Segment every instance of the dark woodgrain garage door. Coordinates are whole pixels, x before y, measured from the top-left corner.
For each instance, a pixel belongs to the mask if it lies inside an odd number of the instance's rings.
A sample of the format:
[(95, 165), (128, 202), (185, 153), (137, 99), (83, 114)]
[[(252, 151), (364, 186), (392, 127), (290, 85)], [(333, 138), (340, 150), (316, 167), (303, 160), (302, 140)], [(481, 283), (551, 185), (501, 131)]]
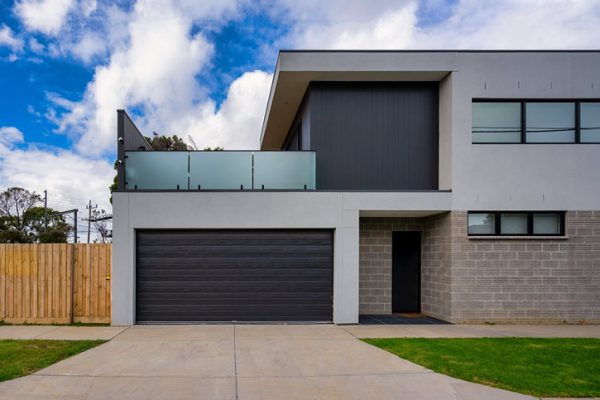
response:
[(333, 270), (333, 231), (321, 230), (142, 230), (137, 232), (136, 267), (136, 322), (253, 321), (332, 321)]

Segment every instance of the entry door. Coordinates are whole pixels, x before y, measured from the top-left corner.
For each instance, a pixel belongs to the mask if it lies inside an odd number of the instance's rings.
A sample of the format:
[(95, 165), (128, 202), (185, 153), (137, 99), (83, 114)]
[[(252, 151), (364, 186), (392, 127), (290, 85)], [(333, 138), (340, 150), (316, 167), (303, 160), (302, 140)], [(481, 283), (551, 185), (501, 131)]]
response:
[(420, 295), (421, 232), (412, 232), (393, 232), (392, 241), (392, 312), (420, 312), (420, 306), (421, 302)]

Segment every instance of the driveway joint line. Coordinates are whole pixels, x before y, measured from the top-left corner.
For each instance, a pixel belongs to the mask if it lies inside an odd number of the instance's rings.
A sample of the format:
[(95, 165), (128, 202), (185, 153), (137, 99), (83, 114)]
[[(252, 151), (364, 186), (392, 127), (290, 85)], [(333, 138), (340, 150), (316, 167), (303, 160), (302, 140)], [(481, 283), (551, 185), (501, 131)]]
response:
[(78, 374), (53, 374), (36, 372), (28, 376), (54, 377), (73, 378), (133, 378), (156, 379), (161, 379), (165, 378), (172, 379), (195, 379), (193, 380), (202, 379), (231, 379), (235, 377), (231, 375), (225, 376), (220, 375), (214, 376), (183, 375), (132, 375), (128, 374), (110, 375), (100, 375)]
[(127, 327), (124, 328), (126, 329), (123, 329), (115, 335), (108, 340), (110, 341), (116, 338), (131, 328), (131, 326), (127, 326)]
[(58, 327), (54, 327), (54, 329), (49, 330), (39, 334), (35, 336), (33, 336), (29, 339), (36, 339), (40, 337), (41, 336), (48, 334), (57, 330), (61, 328), (61, 326), (56, 326)]
[(239, 398), (238, 395), (238, 378), (237, 363), (237, 359), (236, 338), (236, 324), (233, 324), (233, 331), (234, 361), (234, 365), (235, 385), (235, 396), (236, 400)]

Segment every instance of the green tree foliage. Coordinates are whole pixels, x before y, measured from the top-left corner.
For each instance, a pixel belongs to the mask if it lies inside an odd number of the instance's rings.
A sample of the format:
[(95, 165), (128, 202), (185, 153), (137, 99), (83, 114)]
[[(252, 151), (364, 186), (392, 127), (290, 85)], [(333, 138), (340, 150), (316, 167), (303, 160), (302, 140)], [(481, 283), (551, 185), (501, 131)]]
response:
[(192, 150), (191, 146), (190, 146), (181, 138), (176, 135), (171, 136), (161, 135), (154, 133), (153, 138), (145, 137), (148, 142), (151, 146), (153, 150), (162, 151), (183, 151)]
[(44, 209), (41, 205), (41, 198), (37, 193), (21, 188), (14, 187), (6, 190), (0, 194), (0, 243), (66, 243), (70, 226), (65, 221), (63, 215), (51, 215), (57, 211), (48, 208), (48, 229), (46, 230), (44, 226)]

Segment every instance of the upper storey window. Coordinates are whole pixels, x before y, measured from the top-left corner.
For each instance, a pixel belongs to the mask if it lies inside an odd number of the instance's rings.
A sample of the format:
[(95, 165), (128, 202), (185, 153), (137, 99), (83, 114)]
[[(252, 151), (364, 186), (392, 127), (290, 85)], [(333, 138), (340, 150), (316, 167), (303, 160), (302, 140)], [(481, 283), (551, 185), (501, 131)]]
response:
[(472, 125), (473, 143), (521, 143), (521, 104), (518, 102), (478, 102), (473, 104)]
[(600, 102), (582, 102), (580, 105), (580, 110), (581, 138), (580, 136), (581, 143), (600, 143)]
[(576, 127), (575, 120), (575, 103), (567, 102), (526, 102), (525, 106), (526, 110), (526, 141), (529, 143), (574, 143)]
[(553, 143), (600, 143), (600, 101), (587, 100), (474, 100), (472, 104), (472, 143), (530, 143), (534, 144)]

